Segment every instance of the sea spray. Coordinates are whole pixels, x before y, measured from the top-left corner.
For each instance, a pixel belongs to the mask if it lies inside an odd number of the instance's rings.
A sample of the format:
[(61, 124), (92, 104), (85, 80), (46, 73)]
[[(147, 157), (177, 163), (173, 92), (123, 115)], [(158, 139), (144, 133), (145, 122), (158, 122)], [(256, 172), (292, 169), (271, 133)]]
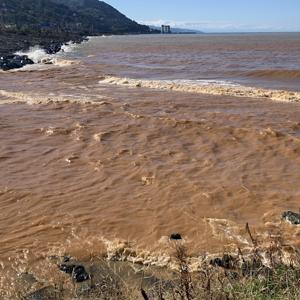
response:
[(61, 50), (55, 54), (50, 54), (46, 53), (46, 51), (39, 46), (35, 46), (30, 48), (26, 51), (19, 51), (14, 54), (19, 55), (25, 55), (30, 59), (36, 64), (47, 64), (45, 65), (53, 64), (59, 66), (68, 66), (74, 64), (74, 61), (64, 59), (64, 53), (69, 53), (73, 51), (74, 51), (74, 49), (79, 45), (74, 43), (70, 43), (68, 44), (62, 45)]
[(31, 47), (29, 50), (25, 51), (19, 51), (15, 53), (18, 55), (25, 55), (33, 61), (35, 62), (33, 63), (41, 63), (42, 61), (43, 60), (49, 58), (50, 60), (51, 56), (51, 55), (46, 53), (46, 51), (38, 46), (33, 46), (35, 47)]

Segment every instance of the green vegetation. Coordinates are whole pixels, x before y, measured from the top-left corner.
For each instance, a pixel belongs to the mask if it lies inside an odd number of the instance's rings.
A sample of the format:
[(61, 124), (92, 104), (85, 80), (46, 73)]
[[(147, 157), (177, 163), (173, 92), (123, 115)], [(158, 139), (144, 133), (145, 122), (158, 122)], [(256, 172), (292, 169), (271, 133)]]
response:
[(16, 29), (19, 31), (48, 31), (61, 32), (65, 31), (87, 35), (94, 35), (107, 33), (112, 34), (141, 33), (148, 33), (150, 29), (146, 26), (141, 25), (129, 19), (112, 7), (102, 1), (94, 0), (0, 0), (0, 23), (2, 30), (9, 29)]
[[(55, 299), (59, 300), (72, 299), (88, 299), (92, 300), (101, 299), (129, 300), (134, 299), (149, 300), (153, 299), (160, 300), (226, 300), (295, 300), (300, 299), (300, 258), (298, 250), (280, 243), (280, 241), (273, 239), (269, 246), (262, 246), (253, 238), (253, 247), (248, 250), (245, 256), (238, 247), (236, 254), (227, 254), (210, 260), (205, 258), (197, 272), (190, 272), (190, 257), (186, 248), (180, 241), (172, 243), (173, 251), (173, 261), (177, 266), (176, 272), (163, 268), (157, 268), (149, 266), (135, 265), (124, 262), (109, 262), (91, 254), (90, 261), (84, 263), (90, 274), (90, 280), (79, 284), (71, 280), (69, 276), (57, 271), (57, 266), (53, 264), (51, 283), (31, 293), (24, 297), (24, 293), (20, 293), (13, 299)], [(22, 287), (26, 286), (23, 281)], [(70, 264), (75, 263), (71, 260)]]
[(240, 282), (235, 283), (228, 291), (238, 299), (252, 299), (273, 300), (300, 299), (300, 269), (291, 266), (279, 265), (262, 276), (246, 278)]
[(1, 42), (0, 49), (0, 57), (8, 55), (20, 50), (26, 50), (30, 47), (38, 45), (47, 50), (54, 44), (61, 45), (69, 41), (81, 42), (83, 36), (109, 34), (131, 34), (150, 33), (149, 27), (137, 23), (129, 19), (112, 7), (102, 1), (94, 0), (0, 0), (0, 38)]

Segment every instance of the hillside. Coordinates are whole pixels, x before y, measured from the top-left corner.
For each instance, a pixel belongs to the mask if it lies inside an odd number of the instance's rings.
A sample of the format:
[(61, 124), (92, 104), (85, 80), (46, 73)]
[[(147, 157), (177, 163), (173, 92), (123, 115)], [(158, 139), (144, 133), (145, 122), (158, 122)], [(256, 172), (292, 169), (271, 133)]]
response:
[(105, 34), (149, 33), (149, 27), (141, 25), (129, 19), (112, 7), (104, 2), (96, 0), (0, 0), (0, 24), (1, 30), (14, 29), (26, 31), (31, 30), (55, 31), (56, 32), (64, 31), (89, 35)]
[(141, 25), (129, 19), (124, 15), (111, 6), (102, 1), (94, 0), (51, 0), (55, 3), (68, 6), (72, 10), (78, 12), (82, 24), (89, 24), (90, 28), (86, 28), (92, 32), (101, 33), (148, 33), (149, 29), (147, 26)]
[(130, 19), (109, 5), (102, 1), (94, 0), (0, 0), (0, 69), (7, 70), (15, 68), (19, 68), (29, 63), (34, 63), (25, 57), (21, 57), (13, 53), (19, 50), (26, 50), (33, 46), (38, 45), (44, 49), (49, 55), (58, 52), (63, 44), (70, 41), (80, 43), (86, 36), (108, 34), (132, 34), (151, 33), (149, 26), (141, 25)]

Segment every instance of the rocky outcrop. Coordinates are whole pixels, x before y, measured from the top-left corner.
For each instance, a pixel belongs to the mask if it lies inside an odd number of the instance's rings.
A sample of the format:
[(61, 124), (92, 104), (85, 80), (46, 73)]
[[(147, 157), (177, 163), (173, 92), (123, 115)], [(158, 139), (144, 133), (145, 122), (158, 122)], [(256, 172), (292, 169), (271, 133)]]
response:
[(225, 254), (224, 253), (223, 257), (218, 257), (211, 260), (210, 261), (210, 265), (215, 266), (221, 267), (225, 269), (228, 269), (233, 268), (234, 264), (235, 264), (234, 259), (231, 255)]
[(297, 213), (290, 211), (285, 211), (287, 212), (283, 212), (282, 217), (283, 220), (285, 220), (293, 225), (300, 225), (300, 214), (298, 213)]
[(29, 64), (33, 64), (34, 62), (25, 55), (8, 55), (0, 57), (0, 69), (4, 70), (5, 71), (12, 69), (16, 69), (24, 67), (24, 66)]
[[(21, 40), (22, 36), (16, 35), (13, 39), (10, 35), (8, 39), (7, 38), (0, 34), (0, 40), (3, 36), (4, 43), (0, 47), (0, 70), (8, 71), (8, 70), (21, 68), (26, 65), (35, 63), (25, 55), (7, 54), (5, 53), (17, 52), (15, 51), (21, 50), (26, 51), (30, 47), (37, 45), (43, 49), (44, 49), (46, 54), (52, 55), (62, 50), (62, 45), (70, 43), (80, 43), (88, 39), (85, 37), (74, 35), (67, 35), (64, 39), (57, 36), (57, 40), (41, 37), (43, 36), (33, 38), (29, 45), (27, 40)], [(50, 57), (47, 57), (41, 61), (44, 64), (52, 64), (53, 62)]]
[(172, 233), (169, 238), (171, 240), (176, 240), (174, 241), (178, 240), (182, 240), (182, 236), (178, 233)]
[[(71, 42), (79, 43), (83, 41), (85, 36), (108, 34), (131, 34), (150, 33), (150, 27), (141, 25), (130, 19), (109, 5), (102, 1), (94, 0), (21, 0), (0, 0), (0, 4), (2, 16), (0, 19), (0, 57), (3, 57), (0, 64), (0, 69), (5, 70), (22, 67), (24, 63), (27, 64), (32, 63), (24, 57), (19, 59), (18, 57), (12, 58), (11, 55), (16, 52), (22, 50), (27, 50), (31, 47), (38, 45), (45, 50), (47, 54), (54, 54), (61, 50), (61, 47), (64, 43)], [(11, 25), (7, 29), (7, 24)]]
[(90, 279), (90, 276), (86, 271), (84, 267), (85, 266), (73, 264), (69, 263), (59, 264), (58, 266), (61, 271), (71, 275), (73, 280), (76, 282), (82, 282), (86, 281)]

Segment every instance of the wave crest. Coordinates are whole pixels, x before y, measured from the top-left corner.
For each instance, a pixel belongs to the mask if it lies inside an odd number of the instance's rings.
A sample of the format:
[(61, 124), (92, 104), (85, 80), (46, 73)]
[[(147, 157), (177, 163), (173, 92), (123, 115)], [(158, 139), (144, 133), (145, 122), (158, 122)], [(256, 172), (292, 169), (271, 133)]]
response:
[(281, 90), (275, 90), (243, 86), (229, 82), (224, 81), (190, 80), (143, 80), (117, 77), (113, 76), (106, 76), (98, 82), (101, 84), (107, 84), (125, 86), (133, 88), (146, 88), (162, 90), (166, 90), (189, 93), (204, 94), (219, 96), (219, 95), (224, 96), (244, 97), (251, 98), (265, 98), (276, 101), (289, 102), (300, 102), (300, 92), (296, 92)]
[(51, 55), (47, 54), (44, 49), (43, 49), (38, 46), (33, 46), (35, 47), (31, 47), (29, 50), (25, 51), (19, 51), (15, 53), (18, 55), (25, 55), (29, 58), (35, 63), (40, 63), (45, 59), (51, 59)]
[[(24, 51), (19, 51), (14, 54), (19, 55), (25, 55), (32, 60), (35, 64), (50, 65), (55, 65), (60, 66), (62, 67), (71, 65), (75, 63), (74, 61), (66, 59), (61, 55), (64, 53), (68, 53), (73, 51), (77, 44), (71, 43), (70, 44), (62, 46), (60, 51), (55, 54), (47, 54), (46, 51), (38, 46), (35, 46), (28, 49), (30, 50)], [(28, 69), (25, 65), (24, 70)]]

